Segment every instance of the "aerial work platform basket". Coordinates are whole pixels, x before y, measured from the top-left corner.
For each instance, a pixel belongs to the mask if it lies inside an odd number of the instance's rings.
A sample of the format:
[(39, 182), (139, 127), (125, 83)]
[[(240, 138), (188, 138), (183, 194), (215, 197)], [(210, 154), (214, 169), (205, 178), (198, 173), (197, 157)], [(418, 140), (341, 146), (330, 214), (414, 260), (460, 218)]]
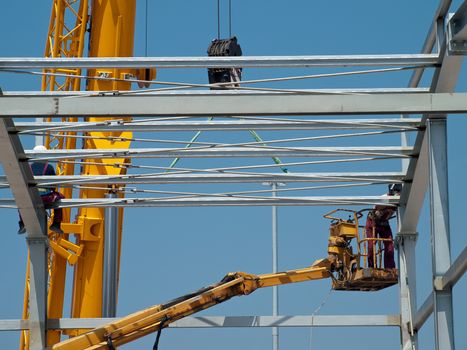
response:
[(375, 291), (380, 290), (398, 283), (398, 273), (397, 269), (388, 269), (366, 268), (360, 268), (355, 270), (347, 281), (341, 281), (333, 279), (332, 286), (333, 290), (362, 291)]
[[(331, 263), (333, 276), (332, 287), (335, 290), (362, 291), (375, 291), (380, 290), (398, 283), (398, 270), (383, 268), (382, 264), (384, 249), (381, 248), (382, 244), (388, 238), (367, 238), (363, 227), (359, 225), (359, 219), (363, 216), (362, 211), (355, 211), (347, 209), (336, 209), (324, 215), (324, 217), (331, 220), (329, 232), (328, 251), (328, 258)], [(375, 266), (368, 267), (368, 243), (371, 239), (377, 247), (374, 251), (374, 256)], [(350, 214), (347, 219), (342, 218), (343, 214)], [(359, 233), (362, 228), (362, 234)]]

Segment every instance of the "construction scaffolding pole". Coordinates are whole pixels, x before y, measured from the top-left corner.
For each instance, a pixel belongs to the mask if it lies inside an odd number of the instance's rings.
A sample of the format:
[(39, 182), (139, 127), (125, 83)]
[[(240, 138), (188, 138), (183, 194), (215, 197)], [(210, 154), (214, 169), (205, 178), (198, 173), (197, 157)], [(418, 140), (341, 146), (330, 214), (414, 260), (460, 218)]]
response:
[[(272, 206), (272, 272), (277, 274), (278, 270), (278, 227), (277, 206)], [(278, 287), (274, 286), (272, 289), (272, 316), (277, 318), (278, 312), (279, 297), (278, 294)], [(278, 327), (272, 327), (272, 350), (279, 350), (279, 331)], [(278, 196), (276, 192), (278, 183), (271, 183), (272, 189), (272, 197)]]

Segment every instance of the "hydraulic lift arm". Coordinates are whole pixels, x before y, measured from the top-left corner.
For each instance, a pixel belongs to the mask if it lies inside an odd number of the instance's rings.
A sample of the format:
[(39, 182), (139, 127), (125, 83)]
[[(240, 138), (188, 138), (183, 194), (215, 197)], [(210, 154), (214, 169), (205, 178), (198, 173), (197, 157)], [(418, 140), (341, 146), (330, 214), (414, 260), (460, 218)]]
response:
[(332, 276), (330, 263), (328, 259), (317, 260), (311, 267), (270, 274), (254, 275), (241, 272), (229, 273), (218, 283), (181, 297), (164, 304), (156, 305), (144, 310), (125, 317), (117, 321), (103, 326), (86, 333), (54, 345), (51, 349), (69, 350), (88, 349), (108, 349), (125, 344), (166, 327), (171, 323), (200, 311), (221, 303), (235, 296), (247, 295), (259, 288), (282, 285), (292, 283), (328, 278)]
[[(332, 278), (332, 288), (338, 290), (376, 291), (397, 283), (398, 274), (396, 269), (384, 269), (379, 265), (370, 268), (366, 266), (367, 256), (365, 246), (368, 240), (364, 235), (360, 238), (358, 220), (362, 213), (344, 209), (337, 209), (323, 216), (331, 220), (328, 244), (328, 258), (315, 261), (310, 267), (269, 274), (254, 275), (241, 272), (229, 273), (217, 284), (211, 285), (163, 304), (156, 305), (80, 335), (52, 346), (54, 350), (112, 349), (167, 327), (170, 323), (221, 303), (235, 296), (247, 295), (259, 288), (268, 287), (327, 278)], [(345, 219), (334, 216), (337, 211), (346, 214), (353, 214), (353, 218)], [(356, 241), (356, 254), (351, 241)], [(378, 254), (377, 261), (381, 261), (381, 250)], [(364, 258), (362, 267), (360, 257)]]

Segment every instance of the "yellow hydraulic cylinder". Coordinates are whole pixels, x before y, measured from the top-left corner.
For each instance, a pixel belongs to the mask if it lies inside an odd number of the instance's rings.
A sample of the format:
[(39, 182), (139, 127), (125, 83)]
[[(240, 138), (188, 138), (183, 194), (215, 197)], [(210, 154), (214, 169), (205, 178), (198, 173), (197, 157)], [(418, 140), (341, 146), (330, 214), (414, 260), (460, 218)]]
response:
[[(89, 317), (102, 317), (102, 291), (104, 232), (104, 210), (97, 208), (82, 208), (78, 214), (77, 225), (81, 227), (81, 232), (78, 236), (78, 244), (83, 244), (84, 249), (75, 267), (72, 303), (72, 317), (84, 318)], [(90, 57), (129, 57), (133, 55), (136, 0), (93, 0), (91, 10)], [(130, 148), (131, 132), (90, 132), (84, 146), (88, 149), (95, 149)], [(120, 167), (113, 165), (130, 162), (125, 158), (102, 159), (97, 158), (88, 160), (81, 170), (83, 175), (120, 175), (125, 173), (127, 169)], [(124, 79), (135, 73), (130, 69), (99, 68), (88, 70), (88, 77), (95, 77)], [(130, 82), (97, 80), (89, 79), (87, 85), (87, 90), (130, 90)], [(80, 198), (102, 198), (112, 189), (109, 183), (108, 190), (102, 189), (102, 184), (97, 188), (83, 189), (80, 193)], [(122, 225), (122, 210), (119, 214), (120, 221), (118, 226), (119, 244), (118, 261), (120, 256), (120, 248)], [(88, 122), (103, 121), (102, 117), (89, 117)], [(130, 116), (118, 119), (131, 120)]]

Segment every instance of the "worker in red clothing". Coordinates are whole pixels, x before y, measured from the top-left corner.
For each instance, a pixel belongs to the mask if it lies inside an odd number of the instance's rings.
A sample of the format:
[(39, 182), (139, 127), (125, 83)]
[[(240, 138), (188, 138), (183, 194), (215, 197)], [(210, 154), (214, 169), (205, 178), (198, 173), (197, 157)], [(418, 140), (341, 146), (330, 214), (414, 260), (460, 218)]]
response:
[[(395, 212), (395, 208), (393, 207), (381, 205), (376, 205), (375, 208), (368, 213), (365, 229), (367, 239), (368, 238), (376, 238), (389, 239), (384, 241), (383, 240), (384, 250), (384, 268), (389, 269), (395, 269), (394, 250), (394, 245), (391, 227), (390, 226), (389, 221), (393, 216)], [(375, 240), (368, 240), (368, 267), (375, 268), (374, 253)], [(392, 184), (388, 186), (389, 190), (387, 194), (389, 196), (399, 195), (402, 187), (401, 184)]]
[[(53, 188), (42, 187), (37, 189), (46, 208), (50, 205), (64, 198), (64, 196)], [(39, 162), (34, 162), (30, 165), (32, 173), (37, 176), (46, 175), (56, 175), (54, 168), (46, 161), (37, 161)], [(62, 221), (62, 208), (54, 209), (54, 215), (52, 225), (48, 228), (52, 231), (56, 233), (63, 234), (60, 226)], [(24, 234), (26, 231), (23, 221), (20, 214), (19, 229), (17, 234)], [(46, 147), (41, 145), (36, 145), (33, 150), (38, 151), (47, 151)]]

